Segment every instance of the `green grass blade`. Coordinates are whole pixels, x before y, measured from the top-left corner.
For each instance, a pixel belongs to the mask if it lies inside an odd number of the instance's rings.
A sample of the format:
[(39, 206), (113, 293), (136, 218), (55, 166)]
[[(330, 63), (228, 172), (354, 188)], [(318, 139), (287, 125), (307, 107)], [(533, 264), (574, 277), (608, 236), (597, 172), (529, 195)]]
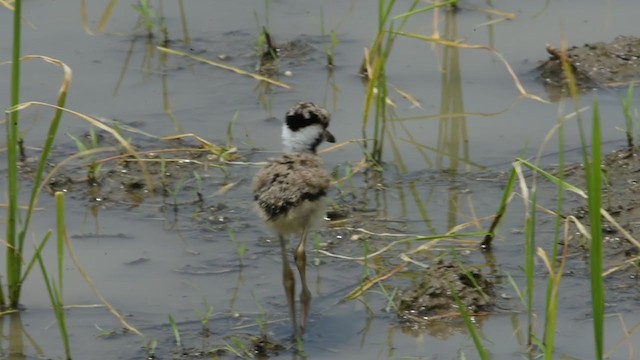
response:
[(49, 155), (52, 149), (59, 125), (61, 121), (66, 100), (68, 87), (71, 80), (71, 71), (67, 65), (57, 60), (45, 57), (24, 57), (30, 59), (39, 59), (50, 63), (62, 67), (64, 74), (64, 78), (61, 86), (59, 90), (54, 116), (50, 124), (49, 128), (34, 177), (30, 199), (28, 208), (26, 213), (26, 217), (21, 231), (19, 235), (19, 249), (21, 253), (27, 231), (41, 188), (40, 186), (48, 160)]
[(66, 233), (64, 210), (65, 203), (64, 202), (64, 192), (55, 192), (56, 210), (57, 238), (57, 249), (58, 271), (58, 278), (59, 286), (58, 291), (60, 295), (60, 298), (62, 301), (63, 285), (64, 254), (65, 254), (64, 248)]
[[(9, 170), (8, 177), (7, 195), (8, 207), (7, 211), (6, 240), (8, 244), (6, 252), (8, 297), (9, 307), (17, 308), (20, 290), (21, 266), (22, 266), (17, 244), (18, 190), (17, 171), (13, 171), (18, 168), (17, 163), (19, 130), (18, 126), (19, 112), (12, 112), (7, 115), (6, 127), (7, 149), (7, 166)], [(22, 1), (16, 0), (14, 4), (13, 23), (13, 44), (11, 74), (11, 107), (16, 106), (20, 101), (20, 74)], [(6, 299), (2, 296), (0, 303), (4, 308)]]
[(64, 302), (63, 297), (63, 281), (64, 257), (65, 251), (64, 247), (65, 241), (67, 235), (66, 231), (64, 205), (64, 192), (55, 192), (56, 210), (57, 240), (58, 279), (58, 287), (53, 288), (58, 308), (54, 308), (64, 346), (67, 359), (71, 359), (71, 352), (68, 333), (67, 330), (65, 313), (63, 307)]
[(601, 193), (602, 189), (601, 159), (601, 137), (599, 111), (598, 103), (595, 97), (593, 103), (592, 140), (592, 150), (590, 166), (586, 167), (586, 171), (589, 175), (587, 179), (588, 183), (588, 198), (589, 218), (591, 226), (591, 232), (592, 240), (590, 250), (590, 265), (591, 289), (593, 313), (594, 339), (595, 351), (596, 359), (602, 359), (604, 352), (604, 292), (603, 269), (602, 238), (602, 218), (600, 212), (602, 205)]
[[(15, 308), (19, 305), (22, 282), (22, 257), (23, 251), (26, 236), (37, 200), (41, 190), (41, 185), (49, 154), (50, 154), (63, 112), (62, 108), (66, 101), (67, 90), (71, 79), (71, 69), (65, 64), (58, 60), (43, 56), (30, 55), (23, 57), (21, 61), (40, 60), (62, 67), (64, 74), (64, 78), (58, 94), (57, 106), (46, 138), (34, 177), (28, 206), (20, 232), (16, 234), (16, 225), (17, 207), (14, 211), (12, 203), (17, 201), (17, 184), (11, 185), (16, 180), (11, 178), (16, 175), (9, 173), (9, 211), (7, 231), (7, 241), (9, 245), (7, 253), (7, 275), (9, 291), (9, 306)], [(7, 110), (12, 124), (8, 131), (8, 169), (17, 169), (16, 157), (17, 146), (12, 145), (12, 142), (17, 142), (18, 123), (17, 118), (19, 112), (22, 108), (22, 104), (17, 104)], [(15, 215), (11, 215), (15, 210)]]
[(35, 249), (35, 253), (27, 265), (22, 275), (21, 282), (24, 282), (29, 275), (34, 265), (37, 260), (37, 255), (42, 253), (43, 250), (48, 241), (52, 234), (52, 230), (48, 230), (43, 239), (40, 243)]
[(558, 186), (561, 186), (563, 190), (571, 191), (585, 198), (587, 197), (587, 194), (581, 189), (571, 184), (566, 182), (559, 178), (553, 175), (533, 164), (521, 158), (517, 158), (516, 161), (524, 165), (547, 179)]
[(526, 306), (526, 304), (524, 296), (518, 285), (513, 277), (509, 274), (507, 274), (507, 276), (509, 283), (519, 299), (524, 306)]
[(536, 223), (536, 211), (537, 197), (536, 192), (534, 189), (531, 194), (531, 206), (525, 220), (525, 266), (526, 288), (526, 295), (527, 327), (527, 335), (529, 348), (533, 344), (533, 340), (535, 336), (533, 326), (534, 321), (533, 314), (534, 283), (535, 271), (535, 257), (536, 241), (535, 237)]
[(171, 328), (176, 342), (176, 346), (180, 348), (182, 347), (181, 340), (180, 332), (174, 319), (172, 315), (170, 314), (169, 313), (168, 317)]
[(485, 360), (490, 360), (491, 358), (488, 352), (482, 343), (479, 335), (464, 305), (460, 299), (457, 292), (451, 284), (449, 284), (450, 290), (455, 300), (459, 310), (464, 320), (466, 326), (471, 336), (480, 359)]
[(626, 128), (625, 132), (627, 140), (627, 147), (634, 147), (634, 136), (633, 132), (634, 124), (634, 118), (632, 110), (632, 106), (634, 97), (634, 92), (635, 82), (631, 82), (628, 87), (626, 97), (622, 99), (621, 103), (625, 120)]
[(492, 240), (495, 236), (495, 231), (506, 211), (508, 204), (510, 198), (512, 193), (515, 182), (516, 177), (516, 173), (515, 168), (512, 168), (511, 172), (500, 203), (498, 210), (490, 227), (481, 244), (481, 248), (486, 249), (490, 249)]
[(71, 360), (72, 359), (68, 334), (66, 326), (66, 319), (62, 301), (61, 295), (58, 291), (54, 280), (50, 279), (40, 253), (36, 251), (36, 257), (39, 264), (54, 313), (60, 331), (67, 360)]
[[(561, 241), (561, 228), (563, 220), (562, 214), (563, 212), (564, 188), (559, 184), (564, 183), (564, 166), (565, 162), (564, 151), (564, 117), (560, 117), (558, 127), (558, 145), (559, 149), (558, 156), (558, 176), (556, 209), (556, 213), (554, 227), (554, 238), (551, 256), (548, 262), (548, 270), (550, 274), (547, 285), (545, 312), (544, 355), (544, 359), (553, 359), (553, 355), (555, 340), (555, 334), (559, 296), (560, 281), (562, 277), (562, 269), (558, 270), (556, 259), (558, 259), (558, 246)], [(569, 240), (565, 238), (565, 243)]]

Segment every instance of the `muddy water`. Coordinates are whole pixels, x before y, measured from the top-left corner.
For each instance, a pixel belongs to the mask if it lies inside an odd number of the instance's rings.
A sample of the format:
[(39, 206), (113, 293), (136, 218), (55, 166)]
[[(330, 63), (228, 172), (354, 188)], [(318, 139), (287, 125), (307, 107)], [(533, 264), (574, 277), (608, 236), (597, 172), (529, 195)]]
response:
[[(187, 131), (219, 143), (225, 142), (228, 123), (238, 111), (234, 135), (243, 161), (260, 161), (279, 151), (279, 118), (294, 101), (311, 100), (325, 105), (333, 114), (332, 130), (339, 141), (361, 137), (364, 88), (357, 73), (364, 51), (376, 33), (376, 7), (365, 1), (320, 4), (310, 1), (275, 1), (267, 17), (263, 4), (250, 1), (219, 2), (190, 1), (184, 3), (190, 43), (186, 44), (177, 4), (164, 3), (169, 46), (254, 71), (257, 34), (256, 14), (262, 25), (267, 19), (274, 38), (279, 42), (301, 41), (312, 49), (281, 62), (281, 71), (291, 71), (293, 76), (279, 78), (292, 86), (292, 90), (273, 88), (262, 92), (252, 79), (183, 58), (162, 57), (140, 29), (136, 29), (137, 14), (126, 4), (118, 4), (103, 34), (95, 29), (104, 8), (97, 2), (88, 3), (87, 13), (95, 36), (83, 32), (79, 5), (72, 2), (26, 2), (24, 12), (24, 54), (43, 54), (63, 60), (75, 71), (67, 107), (88, 114), (116, 120), (157, 137)], [(249, 179), (258, 167), (238, 164), (223, 171), (214, 167), (178, 170), (169, 183), (177, 196), (120, 196), (114, 191), (103, 193), (80, 187), (71, 190), (67, 202), (67, 223), (80, 261), (105, 297), (150, 339), (158, 340), (157, 355), (168, 359), (175, 350), (167, 315), (177, 320), (188, 358), (232, 340), (227, 336), (259, 336), (258, 320), (265, 317), (268, 338), (284, 342), (290, 331), (280, 279), (278, 246), (250, 210)], [(488, 52), (464, 50), (445, 61), (442, 50), (411, 39), (398, 39), (387, 70), (390, 83), (418, 99), (421, 107), (412, 106), (397, 93), (391, 93), (399, 117), (410, 120), (394, 123), (397, 156), (388, 148), (384, 178), (367, 181), (378, 185), (366, 192), (362, 175), (332, 194), (335, 202), (355, 210), (344, 226), (384, 233), (438, 234), (458, 224), (491, 215), (497, 207), (505, 179), (502, 173), (516, 156), (534, 154), (557, 117), (558, 105), (521, 99), (503, 65)], [(310, 258), (318, 264), (309, 272), (314, 301), (304, 352), (311, 358), (456, 358), (462, 353), (474, 358), (473, 344), (461, 324), (439, 323), (418, 331), (402, 327), (378, 287), (359, 300), (338, 304), (340, 299), (359, 284), (363, 274), (362, 263), (312, 253)], [(544, 44), (558, 45), (562, 33), (570, 44), (612, 40), (616, 35), (632, 33), (640, 5), (572, 1), (546, 5), (500, 2), (492, 4), (501, 11), (516, 13), (515, 19), (490, 25), (485, 2), (468, 2), (456, 16), (443, 17), (450, 29), (441, 34), (470, 43), (493, 45), (510, 63), (530, 93), (547, 97), (534, 69), (546, 56)], [(522, 286), (522, 216), (517, 203), (503, 225), (492, 258), (464, 248), (459, 255), (465, 263), (481, 265), (485, 275), (491, 277), (503, 299), (493, 315), (477, 318), (488, 347), (496, 359), (519, 358), (525, 347), (521, 339), (525, 323), (522, 307), (505, 278), (508, 273)], [(70, 309), (67, 315), (75, 359), (138, 359), (144, 357), (143, 340), (131, 334), (121, 334), (121, 326), (103, 307)], [(4, 353), (24, 353), (32, 359), (41, 353), (53, 358), (63, 355), (42, 283), (36, 275), (25, 285), (21, 321), (26, 332), (9, 331), (8, 323), (19, 324), (18, 319), (5, 318), (4, 331), (14, 342), (3, 344)], [(592, 358), (588, 279), (579, 270), (564, 279), (558, 325), (557, 352), (578, 358)], [(54, 102), (61, 71), (33, 61), (24, 66), (22, 99)], [(624, 337), (617, 314), (631, 327), (639, 322), (634, 294), (614, 293), (608, 306), (607, 349), (612, 348)], [(622, 146), (620, 92), (608, 90), (599, 92), (606, 149)], [(363, 255), (363, 243), (350, 239), (359, 233), (339, 227), (320, 232), (323, 250), (353, 257)], [(65, 275), (65, 302), (73, 306), (100, 303), (68, 260)], [(27, 142), (35, 156), (43, 139), (50, 113), (40, 108), (23, 111)], [(80, 136), (88, 130), (78, 118), (65, 118), (55, 155), (59, 160), (74, 152), (74, 144), (64, 133)], [(324, 50), (331, 42), (321, 35), (320, 10), (322, 6), (326, 29), (334, 29), (340, 42), (335, 50), (337, 68), (331, 73), (325, 68)], [(336, 168), (363, 158), (359, 146), (350, 145), (326, 154), (327, 167)], [(51, 197), (43, 195), (33, 232), (36, 239), (54, 225)], [(415, 119), (440, 114), (445, 96), (456, 99), (454, 111), (477, 114), (443, 120), (437, 118)], [(404, 29), (429, 35), (433, 18), (428, 15), (414, 17)], [(172, 146), (137, 133), (128, 134), (145, 149)], [(202, 336), (198, 314), (211, 305), (210, 337)], [(536, 308), (542, 313), (546, 280), (540, 264)], [(10, 34), (10, 12), (0, 11), (0, 33)], [(580, 146), (575, 126), (567, 130), (567, 148)], [(0, 59), (5, 62), (10, 55), (9, 40), (0, 42)], [(409, 276), (390, 279), (389, 288), (407, 286)], [(0, 83), (8, 84), (9, 66), (0, 66)], [(379, 248), (390, 239), (373, 236), (369, 246)], [(553, 164), (555, 151), (553, 145), (546, 149), (545, 164)], [(396, 252), (382, 260), (388, 267), (399, 263)], [(446, 79), (440, 70), (444, 65), (460, 78)], [(540, 242), (552, 238), (552, 230), (540, 228)], [(626, 358), (626, 346), (618, 346), (612, 358)], [(7, 107), (8, 86), (0, 86), (0, 98)], [(553, 190), (545, 190), (542, 200), (552, 204)], [(217, 193), (225, 184), (236, 184), (224, 193)], [(191, 176), (195, 169), (201, 176), (200, 185)], [(239, 245), (247, 247), (240, 264)], [(410, 267), (406, 274), (420, 273), (419, 267)], [(279, 357), (291, 357), (291, 351), (281, 351)], [(115, 333), (104, 337), (98, 328)], [(576, 269), (588, 266), (578, 260)], [(577, 150), (568, 156), (578, 160)], [(197, 203), (197, 191), (205, 196)]]

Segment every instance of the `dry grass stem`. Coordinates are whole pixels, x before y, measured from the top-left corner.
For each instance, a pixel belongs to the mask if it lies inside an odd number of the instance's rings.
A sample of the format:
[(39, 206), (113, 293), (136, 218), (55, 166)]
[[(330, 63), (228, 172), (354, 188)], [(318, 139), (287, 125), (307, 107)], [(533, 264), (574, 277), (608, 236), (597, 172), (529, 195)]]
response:
[(78, 259), (74, 249), (68, 236), (65, 232), (64, 240), (68, 250), (70, 256), (76, 268), (81, 275), (82, 276), (98, 298), (104, 305), (120, 322), (126, 329), (144, 338), (144, 335), (136, 328), (128, 323), (122, 315), (112, 306), (110, 304), (94, 284), (91, 278), (80, 263)]
[(349, 145), (353, 143), (358, 143), (368, 141), (370, 141), (370, 139), (365, 139), (360, 138), (356, 139), (353, 139), (342, 142), (323, 149), (318, 151), (318, 154), (322, 154), (337, 150), (345, 146)]
[(152, 180), (142, 160), (136, 155), (136, 151), (129, 142), (120, 135), (117, 131), (94, 118), (67, 108), (60, 107), (55, 105), (36, 101), (22, 103), (9, 110), (12, 111), (18, 111), (35, 105), (53, 108), (73, 115), (104, 131), (108, 132), (111, 135), (127, 150), (128, 154), (136, 159), (144, 175), (145, 181), (149, 188), (152, 189)]
[(400, 271), (406, 267), (407, 263), (402, 263), (387, 272), (379, 275), (365, 282), (355, 289), (346, 295), (344, 297), (340, 302), (356, 299), (370, 288), (376, 284), (387, 279)]
[(544, 103), (550, 104), (550, 102), (527, 92), (524, 88), (512, 67), (506, 60), (503, 55), (492, 48), (488, 46), (482, 45), (465, 44), (458, 41), (454, 41), (442, 40), (437, 38), (399, 31), (392, 31), (391, 33), (398, 35), (414, 38), (445, 46), (455, 47), (465, 49), (475, 49), (489, 51), (502, 62), (513, 81), (516, 88), (521, 96), (527, 98)]
[(163, 47), (159, 46), (156, 48), (160, 51), (173, 55), (185, 57), (217, 67), (234, 72), (238, 74), (248, 76), (254, 78), (255, 80), (268, 82), (268, 83), (287, 89), (291, 88), (288, 84), (275, 80), (269, 78), (258, 74), (252, 73), (230, 65), (224, 64), (207, 59), (180, 51), (170, 49)]

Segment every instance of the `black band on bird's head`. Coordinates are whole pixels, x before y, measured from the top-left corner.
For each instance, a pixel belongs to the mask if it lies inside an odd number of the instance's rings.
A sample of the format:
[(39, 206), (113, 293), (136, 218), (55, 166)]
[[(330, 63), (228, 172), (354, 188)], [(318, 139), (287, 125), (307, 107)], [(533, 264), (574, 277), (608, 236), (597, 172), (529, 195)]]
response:
[(310, 102), (301, 102), (289, 110), (286, 114), (285, 120), (287, 127), (293, 131), (296, 131), (307, 126), (318, 124), (326, 129), (329, 125), (330, 117), (329, 113), (323, 109)]

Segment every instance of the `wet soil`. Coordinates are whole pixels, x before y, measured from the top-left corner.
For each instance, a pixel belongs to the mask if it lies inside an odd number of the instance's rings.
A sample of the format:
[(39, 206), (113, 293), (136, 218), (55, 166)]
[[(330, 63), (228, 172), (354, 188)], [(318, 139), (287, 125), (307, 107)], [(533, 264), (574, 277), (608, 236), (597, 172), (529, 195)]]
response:
[[(587, 90), (595, 88), (609, 88), (624, 87), (635, 81), (640, 80), (640, 38), (632, 36), (619, 36), (610, 42), (598, 42), (585, 44), (581, 46), (574, 46), (566, 50), (567, 60), (573, 71), (577, 87), (582, 90)], [(551, 56), (539, 68), (546, 89), (551, 98), (556, 100), (567, 93), (567, 80), (562, 65), (562, 55), (561, 50), (547, 45), (547, 51)]]
[(276, 42), (271, 34), (264, 30), (263, 35), (265, 39), (265, 43), (263, 49), (259, 49), (259, 58), (258, 71), (263, 74), (273, 76), (277, 76), (278, 72), (278, 66), (280, 61), (284, 62), (287, 66), (292, 67), (300, 66), (313, 60), (312, 54), (316, 50), (308, 40), (296, 39), (289, 41)]
[(478, 269), (438, 261), (430, 267), (421, 271), (412, 285), (401, 291), (397, 302), (398, 314), (402, 321), (403, 325), (413, 328), (427, 326), (434, 321), (439, 321), (449, 319), (461, 320), (459, 304), (463, 305), (468, 313), (472, 315), (488, 311), (495, 303), (495, 294), (493, 282), (482, 274)]
[(241, 334), (226, 338), (227, 344), (215, 345), (208, 349), (190, 348), (183, 348), (174, 352), (172, 358), (178, 360), (206, 359), (224, 357), (230, 357), (234, 356), (239, 358), (262, 359), (268, 359), (273, 356), (277, 356), (282, 352), (291, 350), (291, 345), (286, 346), (274, 340), (270, 339), (265, 335), (260, 336), (256, 336), (248, 334)]
[[(220, 189), (231, 185), (224, 177), (224, 167), (227, 161), (240, 159), (240, 155), (232, 148), (222, 154), (189, 137), (172, 140), (162, 140), (158, 138), (138, 137), (130, 138), (131, 143), (136, 149), (136, 156), (128, 154), (113, 137), (105, 133), (91, 134), (87, 133), (76, 136), (83, 141), (84, 149), (105, 150), (100, 153), (72, 158), (82, 151), (72, 149), (72, 144), (66, 143), (56, 148), (48, 167), (50, 175), (43, 189), (52, 194), (58, 191), (68, 193), (72, 198), (104, 207), (111, 207), (124, 204), (131, 206), (139, 205), (147, 197), (156, 194), (167, 199), (166, 204), (180, 205), (204, 203), (203, 187), (214, 181)], [(26, 181), (30, 179), (37, 166), (36, 161), (28, 158), (20, 164), (20, 171)]]
[[(604, 259), (604, 269), (607, 274), (605, 283), (608, 289), (608, 300), (617, 301), (636, 299), (638, 293), (637, 287), (640, 276), (640, 247), (628, 240), (623, 231), (627, 232), (636, 239), (640, 233), (640, 224), (637, 220), (640, 214), (640, 147), (632, 147), (618, 150), (606, 155), (603, 160), (602, 167), (606, 182), (603, 192), (603, 208), (609, 212), (620, 227), (603, 219)], [(397, 300), (398, 314), (404, 327), (411, 329), (423, 328), (432, 331), (432, 327), (443, 321), (453, 323), (461, 321), (457, 300), (452, 293), (458, 294), (461, 303), (471, 315), (483, 315), (505, 306), (510, 308), (512, 305), (500, 303), (501, 298), (495, 295), (501, 289), (494, 284), (494, 279), (486, 276), (477, 268), (438, 261), (428, 268), (420, 271), (412, 283), (400, 292)], [(588, 259), (589, 243), (574, 224), (571, 236), (567, 239), (570, 251), (569, 260), (566, 266), (566, 276), (584, 278), (588, 278)], [(579, 163), (565, 168), (565, 181), (581, 188), (585, 189), (583, 168)], [(579, 199), (583, 204), (569, 210), (567, 215), (572, 215), (588, 229), (589, 223), (586, 200)]]
[[(640, 215), (640, 157), (640, 148), (632, 147), (618, 150), (606, 155), (603, 160), (602, 166), (605, 182), (602, 195), (602, 201), (603, 207), (621, 227), (622, 229), (603, 218), (603, 231), (605, 270), (616, 268), (616, 272), (635, 284), (639, 271), (640, 259), (635, 259), (640, 253), (640, 249), (626, 238), (622, 231), (626, 231), (633, 237), (637, 239), (640, 232), (640, 224), (637, 220)], [(576, 167), (568, 174), (567, 181), (584, 188), (584, 173), (582, 167)], [(589, 222), (587, 206), (583, 205), (572, 209), (571, 213), (581, 222), (588, 226)], [(587, 249), (588, 245), (576, 231), (576, 241), (573, 245)]]

